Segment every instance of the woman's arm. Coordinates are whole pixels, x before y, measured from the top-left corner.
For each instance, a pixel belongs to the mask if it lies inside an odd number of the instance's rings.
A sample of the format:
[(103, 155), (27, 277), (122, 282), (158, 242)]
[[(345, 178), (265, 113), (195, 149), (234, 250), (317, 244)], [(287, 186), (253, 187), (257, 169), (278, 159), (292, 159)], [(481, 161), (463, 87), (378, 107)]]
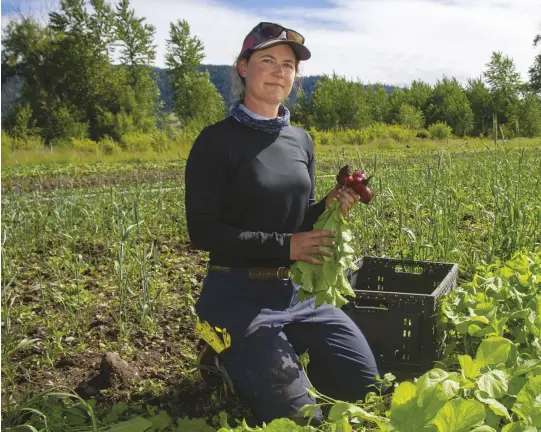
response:
[(309, 207), (301, 226), (298, 231), (300, 232), (312, 230), (315, 223), (319, 217), (326, 209), (326, 205), (327, 195), (322, 198), (319, 202), (316, 202), (315, 191), (315, 153), (312, 138), (307, 134), (309, 142), (309, 151), (310, 159), (308, 165), (308, 169), (312, 186), (309, 198)]
[(228, 178), (229, 162), (229, 154), (225, 146), (213, 141), (211, 128), (206, 128), (201, 132), (190, 151), (185, 170), (185, 204), (188, 230), (191, 242), (197, 249), (215, 252), (221, 255), (226, 254), (234, 256), (284, 261), (290, 260), (290, 233), (268, 233), (242, 230), (225, 224), (220, 218), (221, 209)]

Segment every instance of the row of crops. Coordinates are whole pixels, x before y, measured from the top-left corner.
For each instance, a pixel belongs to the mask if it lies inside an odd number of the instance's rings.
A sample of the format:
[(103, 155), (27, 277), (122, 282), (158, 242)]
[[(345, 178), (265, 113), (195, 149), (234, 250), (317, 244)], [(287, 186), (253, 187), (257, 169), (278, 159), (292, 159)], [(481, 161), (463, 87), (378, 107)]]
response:
[[(43, 430), (157, 430), (208, 431), (251, 430), (235, 421), (247, 414), (219, 389), (205, 388), (195, 369), (197, 338), (193, 328), (193, 306), (201, 286), (206, 255), (190, 248), (184, 219), (183, 160), (70, 166), (12, 167), (2, 173), (2, 427), (11, 431), (24, 424)], [(317, 180), (318, 196), (332, 187), (337, 169), (347, 163), (374, 174), (373, 187), (377, 195), (369, 206), (358, 206), (349, 217), (355, 254), (459, 263), (459, 289), (441, 305), (442, 324), (449, 338), (443, 362), (415, 382), (398, 382), (393, 397), (374, 394), (355, 404), (335, 401), (318, 394), (320, 402), (330, 407), (328, 430), (471, 431), (541, 431), (541, 299), (539, 294), (541, 273), (541, 149), (540, 143), (525, 147), (506, 145), (433, 150), (367, 151), (336, 149), (318, 152)], [(140, 370), (141, 380), (129, 389), (97, 391), (89, 401), (42, 391), (61, 385), (68, 393), (97, 372), (100, 353), (115, 351)], [(301, 430), (284, 418), (267, 426), (266, 430)]]

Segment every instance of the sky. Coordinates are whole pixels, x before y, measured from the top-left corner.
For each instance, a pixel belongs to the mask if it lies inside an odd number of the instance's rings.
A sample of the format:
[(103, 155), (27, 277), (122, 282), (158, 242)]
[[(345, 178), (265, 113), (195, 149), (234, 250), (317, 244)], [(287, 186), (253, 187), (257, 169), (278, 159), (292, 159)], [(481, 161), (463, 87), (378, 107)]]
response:
[[(465, 83), (467, 79), (480, 77), (493, 51), (500, 51), (512, 58), (523, 79), (528, 79), (527, 72), (540, 48), (534, 48), (533, 41), (536, 34), (541, 33), (541, 0), (267, 0), (131, 0), (132, 8), (156, 28), (155, 41), (157, 51), (156, 66), (163, 66), (170, 23), (183, 18), (189, 22), (192, 33), (203, 42), (206, 56), (202, 63), (211, 64), (232, 64), (241, 47), (245, 35), (260, 21), (276, 22), (302, 33), (312, 54), (312, 59), (301, 63), (301, 75), (336, 74), (356, 81), (404, 86), (416, 78), (434, 84), (445, 75)], [(57, 0), (7, 0), (2, 3), (2, 27), (19, 10), (41, 14)]]

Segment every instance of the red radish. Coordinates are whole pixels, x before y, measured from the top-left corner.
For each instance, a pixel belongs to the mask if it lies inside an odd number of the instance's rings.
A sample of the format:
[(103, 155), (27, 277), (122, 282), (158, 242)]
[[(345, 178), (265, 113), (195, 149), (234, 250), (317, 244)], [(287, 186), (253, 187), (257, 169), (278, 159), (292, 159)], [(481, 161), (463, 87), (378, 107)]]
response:
[(368, 204), (375, 194), (373, 192), (368, 186), (371, 177), (367, 177), (364, 171), (362, 172), (357, 170), (352, 174), (350, 174), (349, 166), (347, 165), (340, 169), (339, 173), (337, 176), (337, 180), (340, 185), (344, 186), (353, 190), (356, 194), (360, 196), (360, 201), (366, 204)]
[(347, 183), (348, 185), (349, 177), (351, 177), (351, 176), (348, 165), (345, 165), (345, 166), (341, 168), (336, 178), (337, 182), (344, 187)]
[(363, 172), (359, 171), (355, 171), (354, 175), (353, 173), (353, 177), (356, 181), (359, 178), (363, 180), (366, 179), (366, 174)]
[(361, 186), (363, 186), (362, 188), (358, 188), (357, 191), (358, 195), (360, 195), (360, 201), (366, 204), (368, 204), (372, 198), (373, 197), (373, 193), (371, 189), (364, 185)]

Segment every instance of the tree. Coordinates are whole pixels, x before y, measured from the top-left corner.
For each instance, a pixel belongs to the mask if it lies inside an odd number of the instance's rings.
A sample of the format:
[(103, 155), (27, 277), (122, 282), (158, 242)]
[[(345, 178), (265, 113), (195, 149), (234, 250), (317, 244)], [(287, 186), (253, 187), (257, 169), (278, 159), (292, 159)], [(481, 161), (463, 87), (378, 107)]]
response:
[[(11, 20), (3, 31), (2, 38), (2, 69), (3, 79), (16, 75), (22, 79), (21, 95), (18, 99), (19, 104), (27, 107), (25, 111), (31, 113), (32, 118), (38, 126), (45, 125), (47, 120), (45, 113), (50, 104), (47, 103), (50, 95), (54, 90), (54, 76), (44, 76), (44, 71), (54, 55), (53, 40), (50, 30), (31, 18), (20, 17), (20, 20)], [(19, 109), (16, 104), (7, 115), (4, 125), (11, 132), (16, 125), (17, 113)]]
[(489, 87), (492, 99), (492, 111), (500, 124), (506, 123), (513, 124), (518, 121), (519, 101), (519, 92), (521, 88), (520, 74), (516, 70), (513, 60), (499, 52), (493, 52), (490, 62), (486, 64), (487, 69), (485, 70), (484, 75)]
[[(3, 34), (3, 47), (2, 58), (3, 66), (8, 66), (6, 77), (15, 71), (24, 81), (21, 92), (20, 104), (29, 103), (32, 119), (47, 144), (61, 139), (75, 137), (90, 137), (97, 140), (106, 135), (120, 140), (122, 133), (152, 130), (156, 124), (158, 89), (152, 77), (150, 65), (155, 56), (152, 41), (154, 29), (146, 24), (131, 11), (127, 0), (121, 0), (115, 12), (102, 0), (61, 0), (58, 11), (49, 14), (49, 24), (43, 25), (26, 18), (10, 22)], [(115, 47), (120, 49), (120, 65), (113, 66), (111, 56)]]
[[(210, 122), (223, 118), (225, 111), (223, 99), (211, 82), (208, 74), (200, 74), (199, 68), (204, 57), (204, 45), (196, 36), (191, 36), (188, 22), (184, 20), (179, 20), (175, 23), (171, 23), (169, 37), (167, 44), (166, 66), (171, 77), (175, 106), (174, 110), (181, 123), (185, 125), (193, 121)], [(214, 113), (209, 115), (206, 113)]]
[(464, 136), (470, 131), (473, 123), (473, 115), (470, 104), (462, 87), (455, 78), (451, 78), (443, 77), (443, 79), (438, 81), (434, 87), (432, 95), (428, 101), (427, 114), (427, 124), (439, 122), (444, 122), (452, 128), (454, 134), (458, 136)]
[[(530, 88), (535, 92), (541, 95), (541, 52), (534, 58), (534, 64), (530, 67), (529, 71), (530, 81)], [(534, 47), (541, 46), (541, 32), (535, 36), (533, 43)]]
[(324, 76), (318, 83), (315, 91), (313, 92), (311, 102), (314, 125), (319, 129), (326, 130), (334, 128), (348, 128), (357, 129), (367, 126), (372, 120), (370, 108), (366, 100), (366, 94), (362, 83), (349, 81), (334, 74), (332, 77)]
[(424, 127), (424, 117), (422, 111), (418, 108), (415, 107), (408, 104), (404, 104), (400, 106), (398, 117), (398, 123), (403, 126), (413, 130), (418, 130)]
[(36, 121), (33, 119), (32, 110), (28, 102), (16, 105), (10, 112), (7, 120), (11, 127), (10, 131), (13, 138), (27, 142), (30, 137), (39, 134), (39, 130), (36, 127)]
[(90, 138), (97, 140), (103, 136), (112, 134), (111, 125), (108, 121), (107, 113), (116, 114), (122, 110), (121, 102), (123, 99), (121, 95), (123, 83), (119, 74), (111, 64), (110, 53), (115, 42), (114, 16), (111, 7), (102, 0), (90, 0), (89, 5), (93, 8), (88, 8), (85, 0), (60, 0), (60, 12), (50, 13), (50, 25), (55, 37), (55, 55), (51, 65), (58, 80), (53, 97), (60, 97), (68, 103), (61, 103), (58, 108), (71, 109), (75, 106), (80, 112), (81, 121), (88, 121)]
[(371, 116), (373, 121), (380, 122), (384, 122), (388, 119), (390, 110), (390, 106), (387, 93), (384, 86), (380, 84), (376, 84), (375, 86), (368, 86), (366, 92), (366, 99), (367, 103), (370, 108)]
[(189, 83), (190, 93), (190, 98), (193, 108), (193, 114), (192, 118), (199, 123), (201, 127), (214, 123), (224, 118), (225, 110), (225, 105), (222, 97), (218, 92), (210, 80), (210, 75), (208, 71), (195, 75)]
[(475, 79), (469, 79), (465, 92), (470, 104), (473, 114), (473, 120), (472, 133), (477, 136), (481, 135), (485, 135), (489, 133), (492, 120), (492, 100), (490, 92), (488, 88), (480, 78)]
[(407, 96), (405, 90), (400, 88), (395, 88), (389, 97), (389, 104), (390, 108), (387, 121), (389, 123), (399, 123), (399, 116), (400, 108), (402, 105), (407, 103)]
[(312, 121), (312, 108), (307, 96), (302, 88), (297, 91), (296, 98), (296, 104), (292, 107), (291, 112), (291, 121), (293, 122), (300, 123), (304, 127), (308, 129), (311, 127)]
[(155, 46), (153, 42), (155, 28), (151, 25), (144, 23), (145, 19), (136, 17), (134, 10), (129, 10), (129, 0), (120, 0), (116, 7), (114, 24), (117, 44), (120, 50), (120, 58), (121, 68), (124, 73), (123, 78), (127, 85), (123, 86), (123, 91), (129, 93), (125, 95), (125, 100), (133, 103), (126, 103), (121, 111), (122, 115), (127, 114), (133, 118), (132, 128), (138, 130), (147, 131), (153, 128), (157, 120), (157, 115), (159, 92), (156, 81), (152, 75), (152, 63), (155, 58)]
[(541, 136), (541, 100), (538, 95), (531, 92), (526, 94), (520, 103), (520, 135), (530, 137)]
[(153, 40), (155, 32), (154, 26), (148, 24), (144, 24), (145, 18), (136, 18), (134, 10), (129, 10), (129, 0), (120, 0), (116, 7), (115, 22), (116, 39), (120, 48), (120, 58), (121, 64), (126, 65), (133, 76), (130, 84), (133, 86), (138, 77), (137, 72), (139, 67), (150, 67), (155, 58), (155, 45), (153, 45)]
[(432, 87), (428, 83), (424, 83), (423, 81), (414, 80), (409, 88), (405, 88), (405, 97), (406, 103), (413, 107), (420, 109), (426, 115), (427, 106), (433, 91)]

